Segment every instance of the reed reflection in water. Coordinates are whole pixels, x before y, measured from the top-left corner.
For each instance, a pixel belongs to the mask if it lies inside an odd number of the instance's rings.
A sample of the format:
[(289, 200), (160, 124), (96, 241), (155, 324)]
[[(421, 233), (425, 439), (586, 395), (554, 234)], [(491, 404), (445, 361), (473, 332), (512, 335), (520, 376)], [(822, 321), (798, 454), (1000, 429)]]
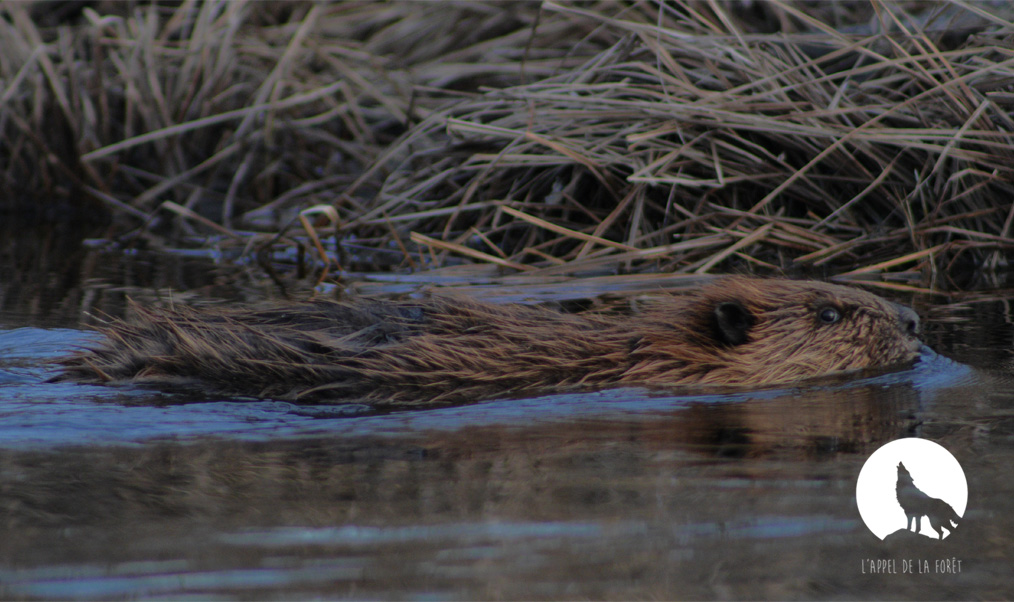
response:
[[(3, 542), (0, 592), (6, 597), (113, 598), (158, 596), (455, 598), (636, 597), (764, 597), (817, 596), (826, 591), (870, 594), (869, 583), (857, 582), (848, 559), (878, 553), (854, 510), (854, 479), (865, 457), (884, 442), (912, 433), (919, 425), (927, 397), (909, 382), (786, 391), (768, 398), (691, 401), (658, 408), (659, 398), (644, 397), (645, 412), (612, 411), (599, 399), (600, 412), (547, 419), (464, 421), (460, 416), (485, 410), (480, 405), (453, 409), (458, 420), (454, 429), (407, 429), (340, 436), (300, 436), (254, 440), (218, 438), (7, 452), (0, 456)], [(398, 421), (405, 427), (402, 415), (318, 421), (325, 423)], [(558, 399), (525, 400), (535, 408)]]

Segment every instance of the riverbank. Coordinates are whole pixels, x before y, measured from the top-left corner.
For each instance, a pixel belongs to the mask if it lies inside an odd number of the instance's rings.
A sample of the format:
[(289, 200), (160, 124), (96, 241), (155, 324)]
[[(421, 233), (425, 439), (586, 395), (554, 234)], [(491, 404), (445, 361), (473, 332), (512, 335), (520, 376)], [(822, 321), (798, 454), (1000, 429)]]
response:
[(337, 285), (355, 272), (416, 272), (451, 267), (539, 277), (652, 273), (705, 274), (735, 271), (871, 281), (899, 290), (952, 290), (998, 284), (1007, 268), (1014, 204), (1012, 26), (1006, 5), (938, 6), (921, 3), (798, 7), (777, 3), (708, 6), (679, 3), (659, 13), (656, 5), (478, 4), (184, 3), (174, 7), (99, 2), (67, 15), (15, 3), (5, 8), (0, 115), (5, 214), (47, 220), (89, 220), (111, 248), (203, 249), (254, 264), (279, 281)]

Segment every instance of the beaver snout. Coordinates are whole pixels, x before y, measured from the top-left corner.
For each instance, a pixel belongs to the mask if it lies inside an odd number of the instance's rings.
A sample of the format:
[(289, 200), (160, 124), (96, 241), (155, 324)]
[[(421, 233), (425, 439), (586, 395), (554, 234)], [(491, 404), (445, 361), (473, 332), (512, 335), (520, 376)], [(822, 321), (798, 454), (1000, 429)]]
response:
[(919, 336), (921, 332), (919, 315), (914, 310), (904, 305), (894, 303), (892, 304), (897, 311), (899, 324), (902, 331), (914, 337)]

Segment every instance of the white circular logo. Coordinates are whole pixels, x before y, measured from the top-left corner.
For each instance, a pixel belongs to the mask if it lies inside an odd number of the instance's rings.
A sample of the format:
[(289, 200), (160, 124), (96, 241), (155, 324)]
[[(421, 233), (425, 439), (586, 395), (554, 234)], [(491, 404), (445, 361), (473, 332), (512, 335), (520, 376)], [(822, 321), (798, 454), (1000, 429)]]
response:
[(945, 448), (934, 442), (917, 438), (906, 438), (887, 443), (872, 454), (865, 463), (858, 477), (856, 497), (860, 514), (869, 529), (882, 540), (895, 533), (905, 530), (935, 539), (944, 539), (957, 528), (966, 508), (968, 495), (967, 483), (961, 466)]

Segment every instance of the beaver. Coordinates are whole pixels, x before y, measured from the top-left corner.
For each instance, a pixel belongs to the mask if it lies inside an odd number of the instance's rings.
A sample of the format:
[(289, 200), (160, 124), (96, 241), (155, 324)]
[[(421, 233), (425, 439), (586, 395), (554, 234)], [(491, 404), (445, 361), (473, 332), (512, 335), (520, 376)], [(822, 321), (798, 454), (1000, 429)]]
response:
[(344, 401), (396, 406), (466, 402), (492, 397), (565, 390), (628, 386), (711, 385), (753, 387), (788, 383), (839, 372), (898, 365), (912, 360), (920, 353), (919, 320), (914, 311), (862, 290), (818, 282), (740, 277), (726, 277), (692, 292), (653, 300), (640, 312), (625, 317), (589, 312), (570, 314), (538, 306), (499, 304), (439, 293), (408, 300), (307, 301), (283, 307), (215, 310), (135, 308), (132, 321), (113, 321), (104, 328), (105, 342), (62, 361), (65, 378), (88, 382), (131, 381), (156, 384), (198, 382), (226, 393), (311, 403)]

